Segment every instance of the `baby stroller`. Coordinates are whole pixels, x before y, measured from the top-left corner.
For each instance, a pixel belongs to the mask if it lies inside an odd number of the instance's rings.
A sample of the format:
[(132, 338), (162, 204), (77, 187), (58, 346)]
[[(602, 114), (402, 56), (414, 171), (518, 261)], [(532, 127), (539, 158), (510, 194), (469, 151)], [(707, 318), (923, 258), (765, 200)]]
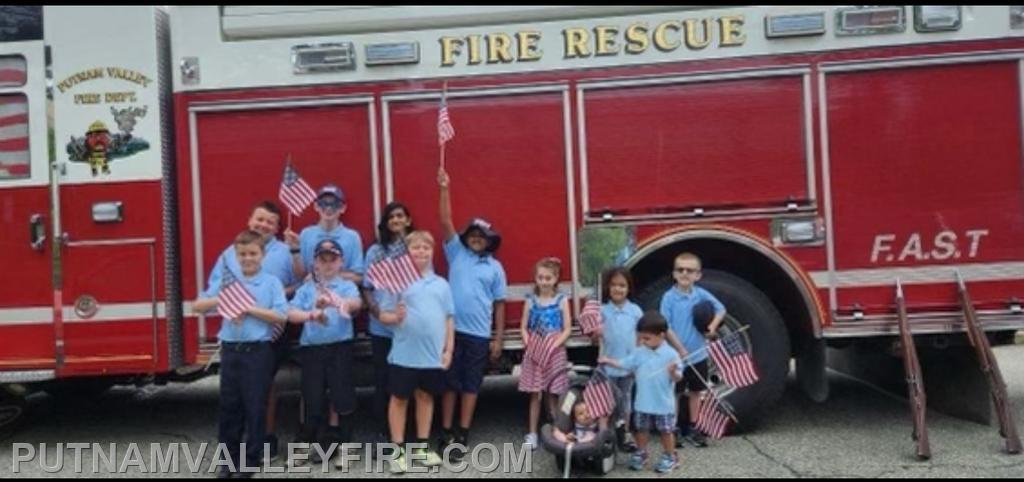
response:
[[(596, 438), (585, 442), (564, 442), (555, 437), (554, 432), (556, 426), (562, 433), (573, 433), (574, 425), (572, 408), (577, 400), (582, 400), (584, 390), (589, 382), (607, 382), (609, 379), (603, 368), (596, 368), (593, 372), (589, 380), (574, 381), (567, 392), (559, 398), (553, 422), (542, 426), (540, 432), (540, 440), (543, 448), (554, 455), (557, 468), (567, 477), (572, 467), (580, 468), (603, 475), (608, 473), (614, 468), (616, 453), (616, 436), (614, 428), (610, 426), (598, 431)], [(605, 383), (610, 389), (612, 396), (610, 402), (613, 409), (618, 395), (615, 383)]]

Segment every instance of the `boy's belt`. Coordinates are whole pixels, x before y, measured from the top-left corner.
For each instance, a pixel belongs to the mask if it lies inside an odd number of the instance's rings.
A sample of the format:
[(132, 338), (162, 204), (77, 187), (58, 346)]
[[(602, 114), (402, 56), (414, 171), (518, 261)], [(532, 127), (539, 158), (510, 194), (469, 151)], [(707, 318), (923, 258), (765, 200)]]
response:
[(221, 345), (225, 351), (242, 352), (250, 352), (262, 346), (269, 346), (271, 342), (267, 341), (259, 341), (255, 342), (222, 342)]

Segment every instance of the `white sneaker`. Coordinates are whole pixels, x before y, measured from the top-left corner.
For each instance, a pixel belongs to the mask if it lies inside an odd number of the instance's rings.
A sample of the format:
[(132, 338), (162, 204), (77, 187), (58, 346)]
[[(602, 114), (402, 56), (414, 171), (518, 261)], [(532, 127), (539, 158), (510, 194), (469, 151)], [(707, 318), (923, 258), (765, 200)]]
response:
[(524, 445), (532, 450), (536, 450), (538, 443), (538, 437), (536, 433), (529, 433), (525, 435)]

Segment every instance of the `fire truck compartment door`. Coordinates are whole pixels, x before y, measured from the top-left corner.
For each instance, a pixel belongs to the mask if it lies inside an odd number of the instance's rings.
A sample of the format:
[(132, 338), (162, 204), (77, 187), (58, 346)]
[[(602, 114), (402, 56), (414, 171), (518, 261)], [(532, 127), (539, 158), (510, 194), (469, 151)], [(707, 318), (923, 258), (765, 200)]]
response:
[[(0, 372), (18, 371), (51, 376), (55, 361), (53, 323), (53, 287), (51, 279), (52, 238), (47, 143), (46, 90), (44, 46), (41, 36), (41, 9), (37, 18), (31, 18), (36, 7), (22, 6), (5, 6), (0, 11), (0, 15), (16, 15), (20, 21), (0, 31), (0, 223), (4, 228), (0, 240), (0, 262), (5, 274), (0, 285)], [(8, 379), (18, 376), (7, 374)]]

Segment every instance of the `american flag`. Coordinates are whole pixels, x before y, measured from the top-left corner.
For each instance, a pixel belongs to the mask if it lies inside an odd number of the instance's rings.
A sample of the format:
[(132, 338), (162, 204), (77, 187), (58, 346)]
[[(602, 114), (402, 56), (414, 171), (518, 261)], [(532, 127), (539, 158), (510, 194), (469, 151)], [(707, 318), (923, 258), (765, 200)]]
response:
[(251, 307), (255, 305), (256, 301), (242, 283), (225, 267), (219, 292), (217, 297), (218, 303), (218, 313), (226, 319), (230, 319), (234, 320), (244, 313)]
[(550, 332), (544, 335), (538, 334), (531, 334), (525, 355), (529, 357), (540, 367), (544, 370), (548, 365), (552, 357), (558, 348), (557, 343), (560, 334), (557, 332)]
[(583, 391), (583, 399), (587, 404), (590, 414), (594, 417), (600, 418), (609, 416), (613, 411), (615, 407), (615, 401), (613, 392), (609, 381), (592, 378), (586, 385)]
[(728, 410), (715, 396), (710, 391), (701, 402), (694, 427), (714, 439), (720, 439), (724, 434), (730, 418), (726, 413), (723, 413), (723, 409)]
[[(29, 142), (28, 109), (27, 99), (23, 94), (0, 96), (0, 178), (29, 176)], [(0, 87), (24, 85), (26, 79), (25, 62), (19, 56), (0, 57)]]
[(586, 302), (578, 318), (581, 329), (584, 334), (589, 335), (593, 333), (602, 325), (601, 312), (601, 304), (595, 299), (589, 299)]
[(347, 305), (343, 298), (322, 283), (317, 285), (318, 294), (326, 299), (328, 305), (336, 308), (344, 314), (344, 310)]
[(720, 374), (727, 384), (737, 387), (741, 387), (753, 384), (759, 380), (756, 373), (750, 353), (740, 338), (738, 333), (732, 333), (712, 343), (708, 347), (709, 354), (716, 365)]
[(407, 253), (397, 257), (382, 259), (370, 265), (367, 271), (368, 280), (374, 287), (394, 293), (399, 293), (404, 291), (411, 285), (420, 279), (420, 272), (415, 266), (410, 255)]
[(438, 125), (439, 145), (443, 145), (455, 136), (455, 131), (450, 121), (446, 99), (446, 94), (443, 94), (441, 100), (438, 113)]
[(290, 162), (286, 162), (283, 178), (279, 191), (279, 197), (293, 215), (299, 216), (305, 208), (316, 199), (316, 193), (297, 173), (292, 167)]

